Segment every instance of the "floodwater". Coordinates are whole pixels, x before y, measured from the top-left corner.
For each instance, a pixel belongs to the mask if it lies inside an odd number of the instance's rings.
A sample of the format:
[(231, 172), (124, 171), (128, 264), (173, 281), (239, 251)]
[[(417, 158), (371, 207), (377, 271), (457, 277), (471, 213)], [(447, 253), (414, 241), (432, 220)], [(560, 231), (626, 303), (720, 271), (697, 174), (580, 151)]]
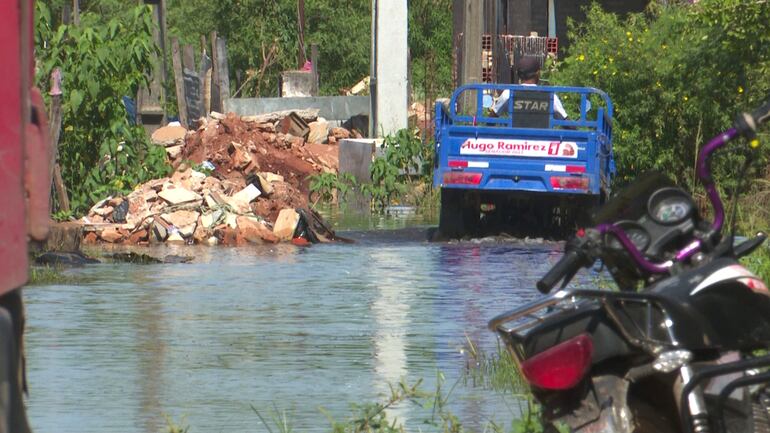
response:
[[(490, 354), (496, 352), (497, 338), (484, 326), (491, 317), (537, 297), (532, 284), (560, 257), (561, 243), (522, 241), (443, 243), (428, 243), (425, 221), (406, 212), (406, 216), (344, 223), (357, 230), (340, 233), (356, 241), (352, 244), (328, 244), (302, 248), (286, 245), (239, 248), (169, 248), (145, 250), (157, 256), (172, 254), (195, 256), (192, 263), (143, 265), (108, 263), (67, 270), (67, 275), (77, 279), (77, 284), (28, 287), (24, 292), (27, 304), (28, 407), (31, 423), (36, 433), (154, 433), (166, 430), (166, 416), (190, 426), (190, 433), (268, 431), (250, 406), (256, 407), (267, 420), (284, 413), (295, 432), (330, 432), (328, 415), (341, 422), (352, 416), (351, 404), (381, 401), (402, 377), (411, 383), (423, 378), (423, 390), (435, 390), (438, 371), (446, 377), (445, 390), (456, 384), (448, 406), (467, 428), (481, 432), (490, 420), (507, 427), (518, 411), (515, 398), (460, 381), (468, 359), (463, 349), (469, 340)], [(431, 431), (416, 410), (406, 405), (389, 412), (412, 431)]]

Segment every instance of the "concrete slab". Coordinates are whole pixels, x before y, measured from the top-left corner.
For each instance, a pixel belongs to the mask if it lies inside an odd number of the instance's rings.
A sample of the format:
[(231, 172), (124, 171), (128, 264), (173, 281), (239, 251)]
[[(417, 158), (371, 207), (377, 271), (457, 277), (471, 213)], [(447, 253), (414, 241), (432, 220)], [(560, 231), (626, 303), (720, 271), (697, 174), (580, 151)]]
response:
[(274, 98), (236, 98), (226, 99), (224, 103), (225, 111), (235, 113), (241, 116), (248, 116), (257, 115), (280, 111), (293, 110), (319, 109), (319, 116), (331, 121), (345, 121), (357, 115), (370, 116), (370, 96), (327, 96), (325, 97), (296, 97)]
[(339, 174), (348, 173), (353, 175), (359, 183), (370, 183), (370, 168), (376, 147), (382, 140), (368, 139), (342, 139), (339, 145)]

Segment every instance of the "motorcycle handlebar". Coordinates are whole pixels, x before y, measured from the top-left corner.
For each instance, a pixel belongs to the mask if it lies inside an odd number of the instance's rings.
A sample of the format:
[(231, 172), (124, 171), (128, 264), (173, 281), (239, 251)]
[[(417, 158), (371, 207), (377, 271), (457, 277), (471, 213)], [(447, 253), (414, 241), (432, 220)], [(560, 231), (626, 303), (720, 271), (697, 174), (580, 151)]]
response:
[(546, 275), (537, 282), (536, 286), (539, 291), (544, 294), (548, 294), (556, 284), (564, 278), (570, 275), (574, 275), (582, 265), (583, 261), (580, 254), (576, 250), (571, 250), (566, 252), (558, 262), (546, 273)]

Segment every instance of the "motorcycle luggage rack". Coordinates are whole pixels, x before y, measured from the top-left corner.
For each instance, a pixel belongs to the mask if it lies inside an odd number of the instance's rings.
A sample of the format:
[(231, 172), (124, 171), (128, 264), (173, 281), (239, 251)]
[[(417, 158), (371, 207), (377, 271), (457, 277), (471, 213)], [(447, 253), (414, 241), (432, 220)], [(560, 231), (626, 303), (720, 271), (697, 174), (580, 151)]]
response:
[[(653, 308), (657, 308), (667, 318), (669, 312), (679, 309), (675, 302), (665, 297), (653, 293), (617, 292), (602, 290), (596, 290), (575, 289), (573, 290), (562, 290), (544, 298), (527, 304), (517, 309), (496, 316), (488, 324), (489, 329), (509, 337), (512, 341), (521, 342), (526, 338), (526, 331), (545, 321), (546, 318), (558, 313), (576, 309), (580, 306), (586, 305), (584, 301), (598, 301), (618, 329), (630, 343), (637, 346), (651, 354), (655, 354), (662, 347), (668, 346), (673, 347), (677, 345), (669, 338), (665, 341), (652, 338), (652, 317), (648, 313), (646, 329), (642, 329), (632, 317), (622, 318), (623, 308), (618, 308), (617, 303), (640, 303), (649, 305), (649, 312)], [(632, 330), (627, 328), (629, 323), (633, 326)], [(513, 322), (513, 326), (504, 326)]]
[[(770, 367), (770, 355), (747, 359), (714, 366), (706, 367), (695, 373), (682, 390), (680, 401), (686, 402), (693, 391), (705, 381), (716, 377), (734, 373), (746, 372), (749, 370), (766, 367)], [(759, 384), (770, 383), (770, 370), (759, 374), (742, 376), (726, 384), (718, 396), (711, 419), (715, 421), (713, 426), (716, 433), (728, 433), (724, 419), (724, 410), (725, 404), (730, 395), (737, 389)], [(695, 433), (692, 420), (688, 410), (688, 405), (682, 404), (680, 408), (680, 416), (683, 432), (688, 433)]]

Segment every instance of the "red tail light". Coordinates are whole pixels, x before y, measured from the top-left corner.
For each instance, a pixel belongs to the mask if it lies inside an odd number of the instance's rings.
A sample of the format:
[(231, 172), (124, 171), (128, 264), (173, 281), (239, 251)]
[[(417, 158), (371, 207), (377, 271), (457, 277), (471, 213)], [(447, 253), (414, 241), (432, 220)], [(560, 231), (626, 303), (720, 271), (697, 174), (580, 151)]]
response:
[(464, 172), (452, 172), (450, 173), (445, 173), (443, 177), (444, 184), (454, 184), (473, 185), (477, 185), (481, 183), (482, 177), (482, 173)]
[(468, 161), (458, 160), (449, 160), (447, 165), (451, 168), (467, 168), (469, 164), (468, 165)]
[(538, 388), (554, 390), (565, 390), (575, 387), (590, 369), (593, 351), (593, 345), (591, 337), (587, 334), (582, 334), (546, 350), (528, 359), (521, 364), (521, 371), (529, 383)]
[(568, 176), (552, 176), (550, 179), (552, 187), (555, 189), (565, 189), (584, 190), (588, 190), (590, 185), (590, 180), (588, 177)]

